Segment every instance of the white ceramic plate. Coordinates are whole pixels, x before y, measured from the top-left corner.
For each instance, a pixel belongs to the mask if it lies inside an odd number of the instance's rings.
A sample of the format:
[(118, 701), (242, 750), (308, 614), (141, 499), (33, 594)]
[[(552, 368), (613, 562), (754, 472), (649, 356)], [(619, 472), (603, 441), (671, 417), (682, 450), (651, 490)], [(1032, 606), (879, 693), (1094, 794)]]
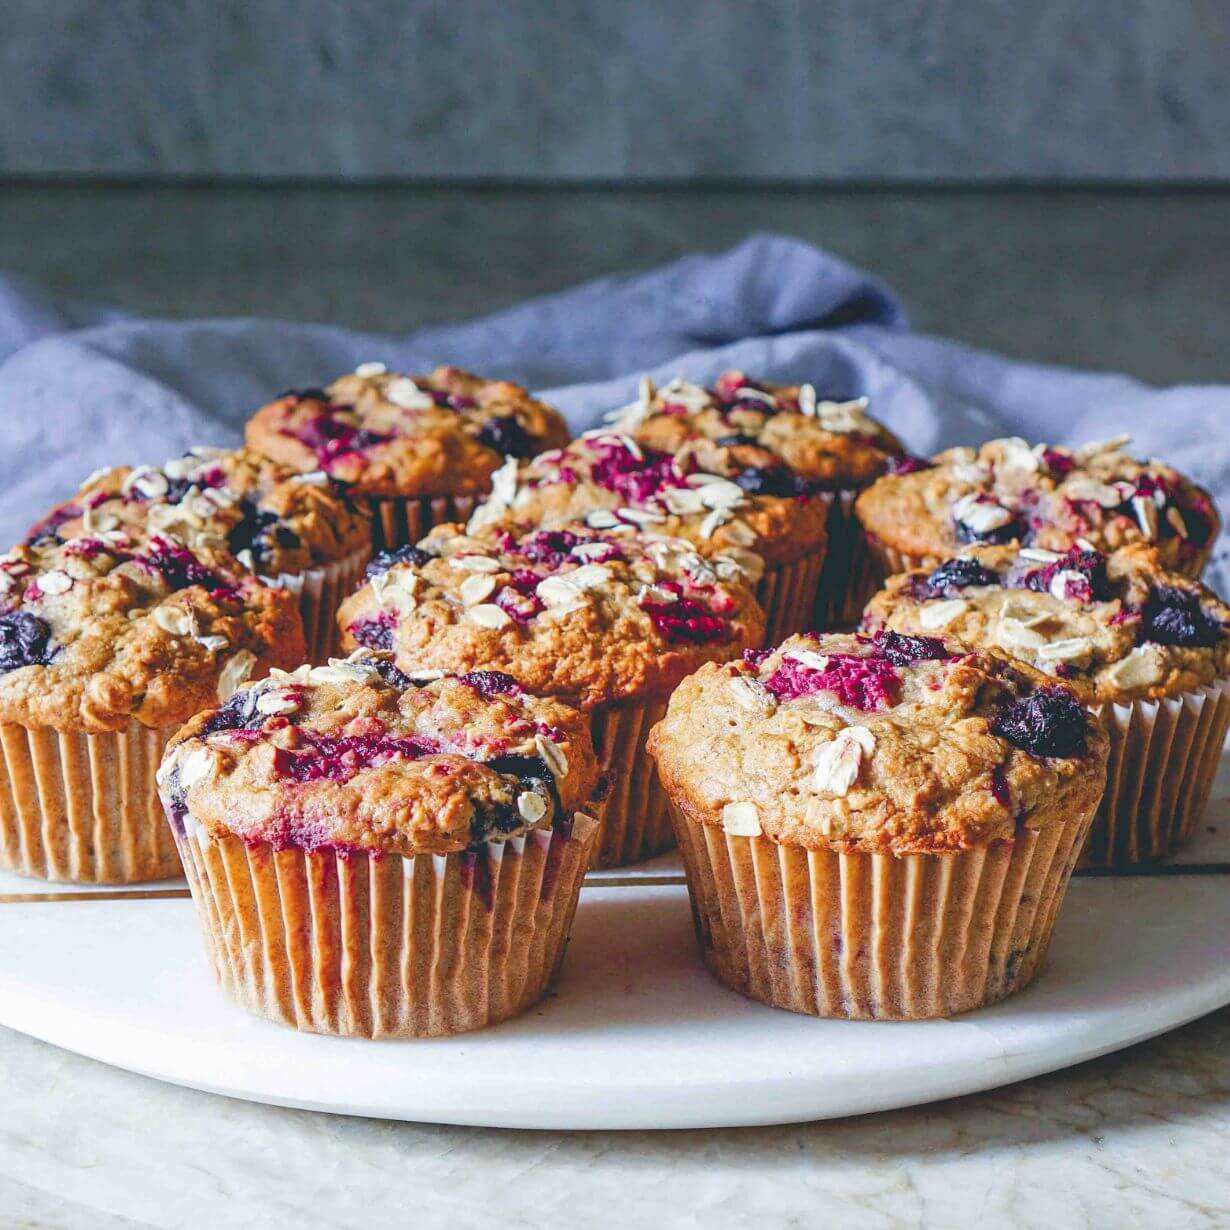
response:
[[(436, 1122), (539, 1128), (668, 1128), (747, 1125), (817, 1119), (909, 1105), (997, 1086), (1074, 1063), (1146, 1038), (1230, 1002), (1230, 879), (1218, 873), (1080, 879), (1073, 883), (1044, 973), (1034, 987), (1001, 1005), (951, 1020), (915, 1023), (848, 1023), (804, 1018), (748, 1002), (714, 982), (697, 959), (685, 889), (669, 881), (676, 865), (669, 856), (644, 870), (592, 876), (584, 892), (559, 993), (521, 1020), (456, 1039), (381, 1043), (310, 1036), (251, 1018), (221, 998), (206, 967), (191, 904), (183, 898), (61, 893), (13, 876), (0, 878), (0, 1022), (69, 1049), (164, 1080), (252, 1100), (341, 1113)], [(1183, 856), (1185, 864), (1230, 864), (1230, 814), (1222, 786), (1202, 838)], [(17, 901), (12, 893), (53, 898)]]

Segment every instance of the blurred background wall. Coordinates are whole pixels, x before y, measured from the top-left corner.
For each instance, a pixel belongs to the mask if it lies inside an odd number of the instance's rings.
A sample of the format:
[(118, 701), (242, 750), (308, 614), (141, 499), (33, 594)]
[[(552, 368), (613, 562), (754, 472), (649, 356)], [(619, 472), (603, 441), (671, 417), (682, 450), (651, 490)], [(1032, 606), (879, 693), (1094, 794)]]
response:
[(6, 0), (0, 8), (0, 173), (27, 176), (386, 179), (402, 181), (885, 181), (898, 183), (1031, 181), (1208, 182), (1230, 178), (1230, 7), (1217, 0), (789, 0), (759, 3), (730, 0), (573, 0), (569, 3), (466, 0)]

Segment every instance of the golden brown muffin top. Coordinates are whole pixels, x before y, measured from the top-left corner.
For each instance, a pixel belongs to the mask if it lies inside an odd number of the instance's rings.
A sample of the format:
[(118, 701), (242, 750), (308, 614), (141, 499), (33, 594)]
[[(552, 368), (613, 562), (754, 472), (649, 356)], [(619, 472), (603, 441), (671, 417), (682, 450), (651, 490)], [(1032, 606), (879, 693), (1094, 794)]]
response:
[(390, 656), (365, 650), (327, 665), (272, 672), (268, 679), (237, 691), (221, 708), (196, 716), (170, 742), (157, 777), (171, 824), (286, 847), (404, 855), (447, 854), (556, 827), (565, 830), (592, 796), (599, 776), (586, 717), (561, 703), (527, 696), (511, 678), (490, 672), (412, 683), (397, 671)]
[(894, 459), (905, 456), (902, 444), (890, 431), (866, 413), (867, 398), (830, 400), (818, 395), (814, 385), (779, 385), (749, 378), (745, 373), (733, 370), (721, 374), (710, 389), (677, 378), (658, 389), (646, 377), (636, 401), (611, 415), (615, 426), (643, 443), (671, 454), (692, 447), (706, 458), (706, 467), (728, 476), (789, 474), (831, 490), (865, 486), (891, 467)]
[(262, 676), (271, 667), (297, 665), (307, 652), (297, 603), (291, 592), (267, 587), (250, 575), (208, 567), (172, 535), (154, 535), (136, 542), (121, 530), (107, 530), (61, 543), (51, 540), (16, 547), (0, 559), (0, 722), (93, 732), (123, 729), (133, 719), (148, 727), (171, 727), (224, 698), (243, 680)]
[(385, 497), (422, 497), (481, 494), (489, 490), (491, 475), (507, 457), (529, 457), (542, 450), (564, 444), (570, 436), (560, 413), (531, 397), (524, 388), (509, 382), (483, 379), (454, 367), (440, 367), (427, 376), (388, 372), (382, 364), (372, 362), (335, 381), (327, 388), (287, 393), (259, 410), (245, 427), (248, 447), (296, 470), (306, 472), (322, 471), (350, 485), (357, 494)]
[(723, 461), (717, 449), (688, 445), (673, 455), (640, 444), (626, 433), (598, 428), (563, 448), (550, 450), (521, 465), (511, 459), (494, 478), (491, 498), (472, 515), (471, 529), (507, 518), (549, 529), (580, 522), (602, 531), (632, 527), (666, 537), (686, 539), (704, 553), (754, 552), (770, 565), (791, 563), (820, 550), (825, 543), (828, 506), (818, 489), (783, 471), (770, 482), (749, 483), (747, 471), (733, 479), (724, 476)]
[(910, 634), (932, 635), (942, 632), (974, 646), (1002, 650), (1071, 685), (1086, 701), (1117, 703), (1174, 696), (1211, 684), (1230, 673), (1230, 609), (1206, 586), (1163, 568), (1156, 550), (1139, 543), (1109, 555), (1077, 546), (1065, 553), (1013, 546), (972, 548), (930, 571), (921, 570), (892, 577), (866, 608), (864, 631), (886, 628)]
[(75, 495), (50, 511), (31, 528), (27, 540), (50, 536), (62, 542), (98, 531), (121, 530), (134, 540), (148, 538), (151, 533), (172, 533), (202, 559), (227, 567), (235, 564), (269, 578), (331, 564), (363, 548), (370, 540), (369, 514), (350, 501), (343, 486), (321, 471), (301, 474), (250, 451), (197, 447), (159, 467), (146, 466), (105, 468), (88, 477)]
[(765, 619), (739, 562), (724, 556), (703, 557), (685, 541), (646, 538), (632, 531), (605, 534), (579, 525), (554, 531), (491, 525), (469, 535), (460, 524), (437, 527), (416, 545), (376, 557), (369, 566), (369, 583), (342, 605), (338, 617), (345, 644), (392, 650), (403, 672), (498, 670), (512, 675), (533, 693), (562, 697), (582, 707), (668, 693), (675, 683), (707, 660), (726, 660), (762, 641)]
[(1063, 552), (1082, 538), (1103, 552), (1141, 541), (1157, 546), (1164, 565), (1191, 573), (1191, 562), (1201, 560), (1220, 529), (1219, 518), (1208, 494), (1160, 460), (1137, 461), (1122, 451), (1126, 436), (1074, 450), (1011, 438), (990, 440), (978, 449), (954, 448), (938, 454), (928, 468), (880, 479), (857, 499), (856, 514), (865, 528), (889, 547), (913, 556), (943, 560), (967, 545), (1015, 542)]
[(1104, 729), (1069, 689), (1025, 665), (988, 651), (973, 651), (953, 640), (882, 633), (875, 637), (852, 634), (795, 636), (774, 651), (748, 654), (742, 662), (707, 665), (680, 685), (649, 742), (665, 790), (686, 815), (737, 836), (764, 835), (778, 843), (811, 848), (900, 854), (961, 850), (1011, 838), (1023, 828), (1038, 828), (1094, 807), (1104, 788), (1108, 740)]

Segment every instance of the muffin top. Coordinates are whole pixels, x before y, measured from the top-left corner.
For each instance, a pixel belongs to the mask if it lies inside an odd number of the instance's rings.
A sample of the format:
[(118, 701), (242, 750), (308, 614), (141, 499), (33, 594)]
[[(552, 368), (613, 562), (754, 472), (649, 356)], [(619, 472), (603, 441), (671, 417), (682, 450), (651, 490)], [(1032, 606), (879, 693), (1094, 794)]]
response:
[(696, 448), (705, 459), (704, 467), (730, 477), (745, 475), (744, 483), (754, 483), (759, 475), (780, 484), (784, 473), (829, 489), (864, 486), (891, 468), (895, 459), (906, 456), (902, 444), (889, 430), (866, 414), (867, 398), (834, 401), (821, 398), (811, 384), (787, 386), (752, 380), (740, 371), (727, 371), (708, 389), (677, 378), (658, 390), (645, 378), (637, 401), (612, 415), (616, 427), (648, 446), (673, 454), (687, 447)]
[(550, 529), (580, 521), (595, 529), (609, 531), (623, 526), (688, 541), (703, 552), (753, 551), (770, 565), (790, 563), (818, 551), (826, 539), (827, 506), (817, 487), (784, 470), (730, 470), (725, 450), (698, 436), (674, 455), (638, 443), (625, 433), (603, 429), (589, 432), (564, 448), (548, 451), (519, 466), (512, 461), (494, 477), (492, 497), (473, 514), (472, 528), (508, 517)]
[(723, 555), (702, 558), (686, 541), (647, 538), (634, 532), (604, 533), (581, 526), (552, 530), (490, 525), (471, 534), (459, 525), (444, 525), (419, 542), (376, 557), (368, 567), (369, 583), (342, 604), (338, 617), (345, 645), (393, 650), (400, 669), (413, 677), (423, 671), (467, 672), (486, 669), (507, 672), (533, 693), (563, 697), (583, 707), (666, 692), (705, 661), (728, 659), (762, 640), (765, 622), (740, 563)]
[(989, 441), (977, 449), (955, 448), (939, 454), (930, 467), (881, 479), (859, 497), (855, 510), (864, 527), (890, 547), (915, 556), (943, 560), (969, 544), (1003, 544), (1011, 541), (1063, 552), (1081, 537), (1103, 552), (1138, 542), (1155, 544), (1165, 565), (1196, 573), (1220, 527), (1217, 515), (1208, 494), (1161, 461), (1138, 462), (1122, 451), (1127, 436), (1073, 450), (1041, 444), (1034, 446), (1017, 437)]
[(171, 740), (158, 775), (160, 791), (172, 824), (196, 823), (211, 834), (313, 850), (325, 848), (404, 855), (454, 853), (480, 843), (503, 840), (553, 826), (567, 831), (574, 814), (588, 803), (599, 778), (586, 717), (559, 702), (527, 696), (510, 677), (488, 671), (413, 683), (398, 672), (389, 655), (364, 650), (328, 665), (272, 672), (267, 679), (237, 691), (222, 707), (196, 716)]
[(0, 722), (92, 732), (123, 729), (133, 719), (148, 727), (170, 727), (227, 697), (242, 680), (264, 674), (270, 667), (294, 665), (305, 657), (304, 634), (295, 596), (287, 591), (268, 587), (249, 574), (211, 569), (174, 537), (156, 534), (137, 542), (121, 530), (105, 530), (60, 542), (52, 538), (16, 547), (0, 558)]
[(295, 574), (336, 561), (360, 549), (370, 540), (369, 515), (350, 501), (343, 487), (322, 471), (301, 474), (250, 451), (198, 447), (158, 468), (147, 466), (106, 468), (90, 476), (72, 499), (57, 506), (31, 528), (27, 540), (53, 538), (62, 542), (98, 531), (120, 530), (134, 540), (146, 540), (151, 533), (170, 532), (204, 560), (233, 568), (235, 563), (262, 575)]
[(1140, 543), (1105, 556), (1085, 543), (1063, 553), (1013, 546), (973, 548), (935, 568), (895, 575), (867, 606), (863, 628), (929, 635), (942, 631), (973, 646), (996, 648), (1027, 661), (1045, 673), (1065, 679), (1087, 702), (1117, 702), (1173, 696), (1209, 684), (1230, 672), (1230, 609), (1206, 586), (1163, 568), (1155, 550)]
[(1012, 838), (1022, 828), (1036, 829), (1094, 808), (1104, 787), (1108, 740), (1102, 725), (1065, 685), (992, 651), (971, 651), (952, 639), (877, 633), (792, 636), (777, 651), (748, 653), (742, 662), (707, 665), (679, 686), (649, 741), (664, 787), (687, 816), (739, 836), (765, 835), (775, 842), (810, 848), (897, 854), (955, 851)]
[(420, 497), (481, 494), (490, 488), (490, 477), (506, 457), (529, 457), (545, 448), (558, 447), (570, 438), (560, 414), (511, 382), (485, 380), (454, 367), (441, 367), (425, 377), (388, 372), (382, 363), (368, 363), (333, 382), (327, 390), (313, 389), (287, 393), (259, 410), (245, 427), (248, 447), (300, 472), (324, 471), (362, 495)]

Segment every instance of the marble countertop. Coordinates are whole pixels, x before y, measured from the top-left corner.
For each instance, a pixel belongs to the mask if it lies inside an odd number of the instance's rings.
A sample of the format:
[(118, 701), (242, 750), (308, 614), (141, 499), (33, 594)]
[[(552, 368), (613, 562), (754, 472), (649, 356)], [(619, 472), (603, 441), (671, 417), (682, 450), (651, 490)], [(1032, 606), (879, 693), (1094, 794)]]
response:
[(971, 1225), (1071, 1228), (1116, 1226), (1213, 1227), (1230, 1222), (1230, 1008), (1139, 1047), (998, 1091), (920, 1108), (843, 1121), (772, 1128), (656, 1133), (513, 1132), (358, 1120), (245, 1103), (159, 1084), (0, 1029), (0, 1225), (65, 1230), (118, 1230), (129, 1227), (335, 1227), (367, 1230), (386, 1225), (476, 1227), (621, 1225), (631, 1227), (830, 1225), (852, 1228)]

